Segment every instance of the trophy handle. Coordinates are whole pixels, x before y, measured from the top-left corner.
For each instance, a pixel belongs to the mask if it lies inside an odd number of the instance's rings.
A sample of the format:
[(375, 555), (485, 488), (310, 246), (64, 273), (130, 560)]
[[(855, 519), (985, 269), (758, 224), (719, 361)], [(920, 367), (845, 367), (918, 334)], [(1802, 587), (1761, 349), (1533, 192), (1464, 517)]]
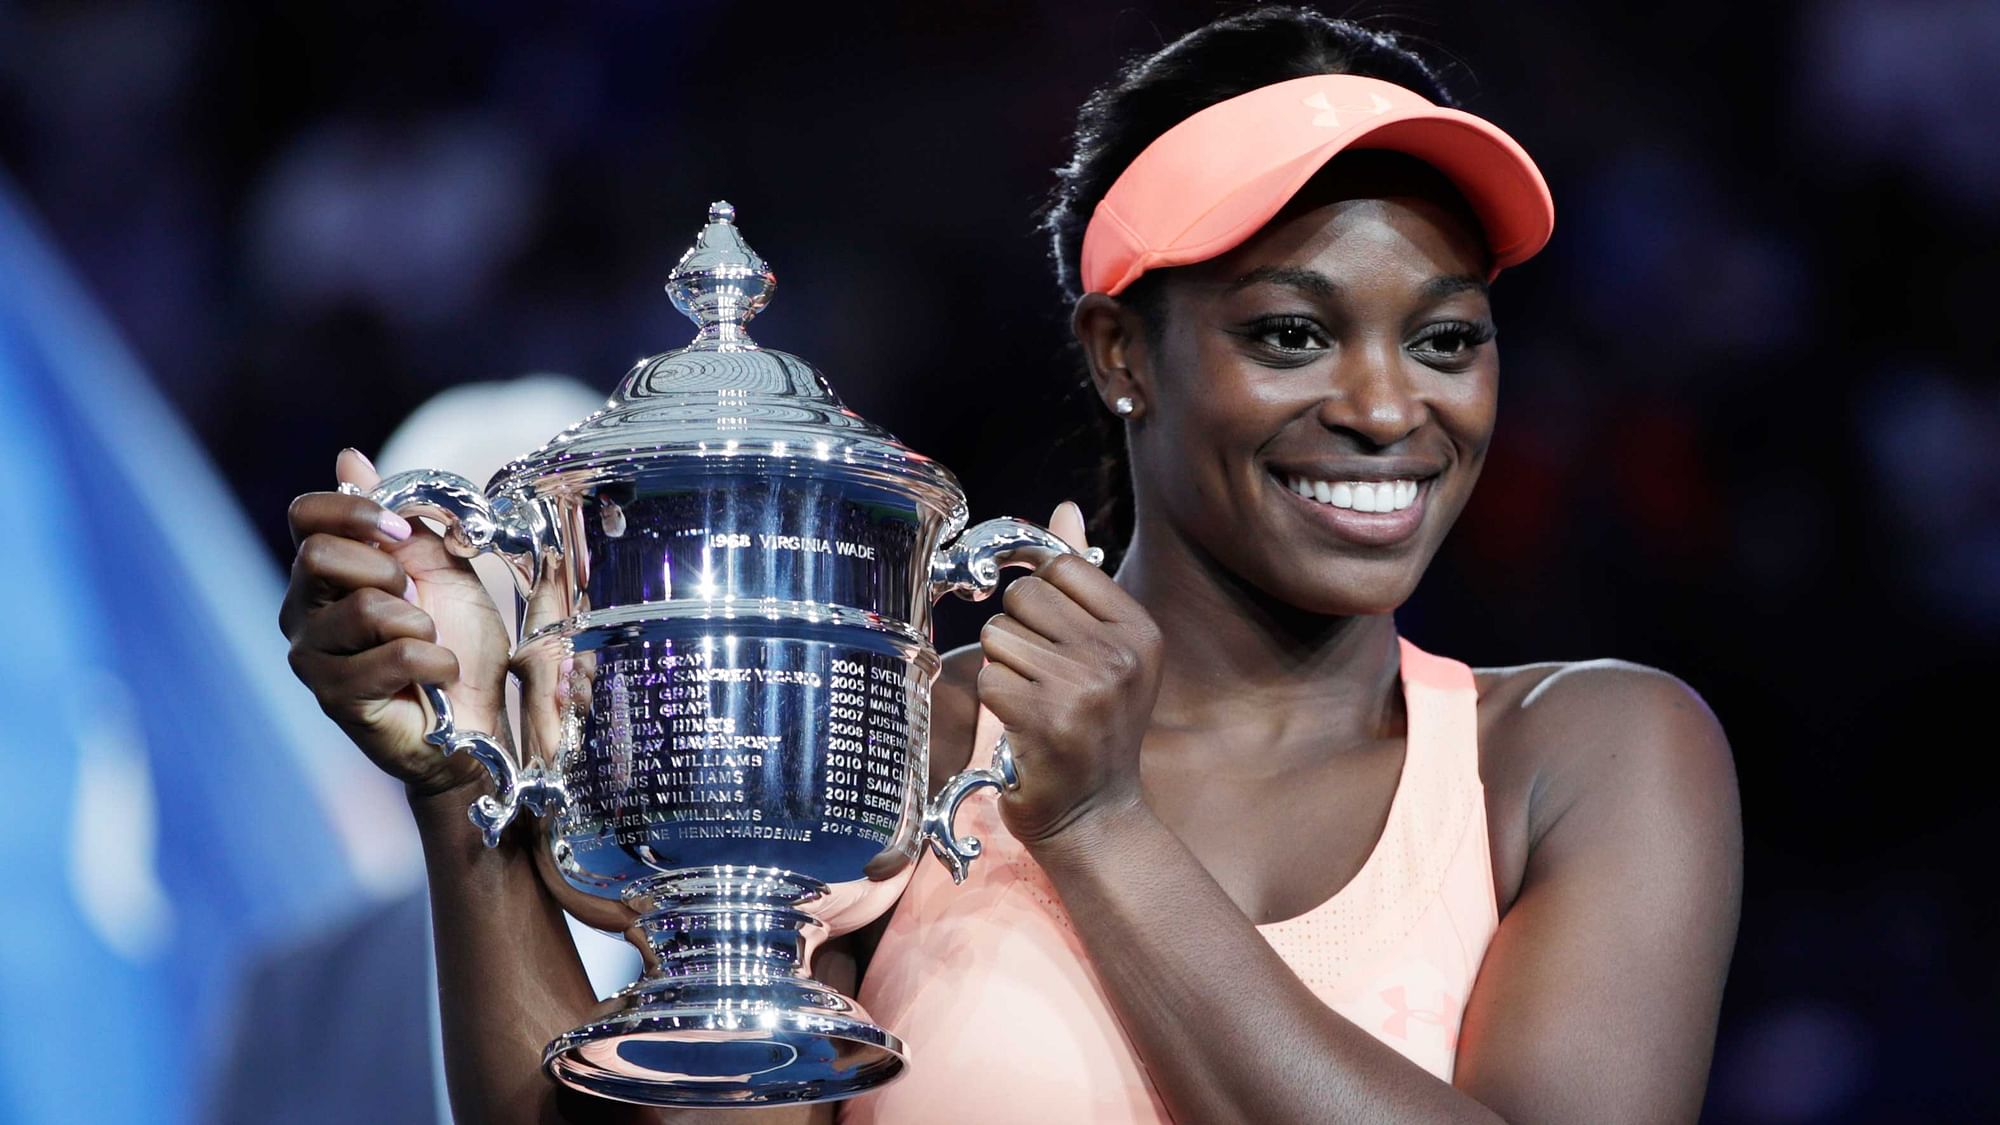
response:
[[(1048, 529), (1016, 518), (997, 518), (970, 527), (934, 560), (932, 570), (933, 600), (952, 592), (969, 601), (984, 600), (997, 588), (1000, 569), (1008, 566), (1037, 567), (1062, 554), (1080, 554), (1094, 565), (1101, 565), (1104, 555), (1099, 547), (1079, 552)], [(1019, 787), (1012, 750), (1003, 731), (989, 767), (962, 771), (950, 778), (926, 806), (922, 834), (958, 884), (968, 875), (970, 861), (980, 855), (981, 843), (977, 837), (957, 838), (953, 824), (958, 806), (969, 794), (984, 786), (1007, 792)]]
[[(1008, 566), (1037, 567), (1061, 554), (1079, 554), (1055, 533), (1027, 521), (1003, 517), (982, 522), (966, 530), (932, 561), (931, 590), (933, 602), (951, 592), (968, 601), (982, 601), (996, 590), (1001, 569)], [(1094, 565), (1101, 565), (1104, 557), (1101, 548), (1092, 547), (1081, 554)]]
[[(431, 517), (446, 525), (444, 545), (453, 554), (467, 559), (488, 552), (504, 557), (524, 587), (537, 574), (550, 537), (550, 523), (541, 503), (505, 497), (491, 500), (469, 479), (441, 470), (415, 470), (391, 475), (370, 491), (342, 482), (340, 492), (365, 497), (399, 514)], [(568, 798), (559, 778), (539, 762), (519, 766), (501, 742), (484, 732), (457, 729), (447, 695), (440, 685), (422, 684), (419, 693), (434, 721), (425, 739), (448, 756), (463, 749), (491, 773), (497, 793), (479, 797), (469, 808), (470, 819), (480, 828), (486, 846), (494, 847), (523, 804), (539, 814), (561, 810)]]
[(981, 853), (982, 845), (978, 837), (956, 837), (953, 826), (958, 805), (969, 795), (980, 788), (989, 786), (1004, 792), (1018, 788), (1018, 777), (1010, 744), (1004, 732), (997, 741), (990, 767), (965, 770), (951, 777), (927, 805), (923, 820), (923, 834), (933, 851), (949, 870), (955, 884), (963, 883), (969, 871), (970, 861)]

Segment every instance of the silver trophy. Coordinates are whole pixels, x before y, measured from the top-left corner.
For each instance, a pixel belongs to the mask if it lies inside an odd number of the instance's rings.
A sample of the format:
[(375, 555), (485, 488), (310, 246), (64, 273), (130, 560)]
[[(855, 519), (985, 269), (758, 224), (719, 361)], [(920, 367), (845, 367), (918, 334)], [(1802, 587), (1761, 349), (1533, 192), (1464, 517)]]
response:
[(848, 1098), (896, 1077), (909, 1059), (902, 1040), (808, 970), (820, 942), (876, 920), (905, 888), (925, 838), (959, 881), (980, 844), (951, 830), (957, 804), (979, 786), (1012, 787), (1012, 757), (1003, 744), (992, 769), (964, 771), (926, 802), (930, 687), (941, 665), (931, 642), (932, 603), (946, 593), (985, 598), (1005, 565), (1033, 566), (1071, 549), (1047, 529), (1015, 519), (994, 519), (966, 530), (966, 499), (953, 474), (845, 408), (819, 373), (797, 357), (757, 346), (744, 326), (768, 301), (776, 279), (739, 236), (730, 205), (718, 202), (666, 286), (675, 305), (700, 327), (690, 346), (638, 362), (603, 408), (499, 471), (485, 490), (451, 473), (420, 471), (392, 475), (367, 495), (395, 511), (440, 519), (455, 554), (501, 554), (518, 580), (522, 636), (511, 661), (523, 697), (517, 750), (489, 734), (457, 728), (442, 690), (423, 689), (442, 752), (469, 751), (491, 771), (495, 789), (470, 810), (490, 846), (527, 806), (539, 869), (565, 910), (640, 947), (645, 968), (613, 1014), (557, 1037), (544, 1062), (556, 1079), (590, 1093), (649, 1105), (744, 1106)]

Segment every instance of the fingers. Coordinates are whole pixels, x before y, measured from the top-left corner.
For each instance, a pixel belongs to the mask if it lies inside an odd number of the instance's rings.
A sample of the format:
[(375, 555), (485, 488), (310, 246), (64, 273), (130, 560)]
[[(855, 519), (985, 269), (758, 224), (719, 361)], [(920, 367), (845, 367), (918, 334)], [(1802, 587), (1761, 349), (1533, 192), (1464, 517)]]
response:
[[(381, 546), (401, 567), (404, 572), (421, 581), (477, 581), (469, 562), (451, 552), (439, 535), (423, 525), (387, 509), (365, 497), (336, 492), (315, 492), (296, 497), (288, 513), (295, 544), (302, 546), (315, 535), (325, 535)], [(349, 448), (336, 457), (336, 473), (343, 483), (365, 489), (379, 483), (379, 475), (365, 456)], [(288, 605), (280, 621), (290, 621), (299, 608), (309, 609), (330, 599), (322, 590), (317, 601), (307, 596), (299, 606)], [(390, 592), (412, 590), (405, 595), (415, 600), (413, 589), (396, 583)], [(294, 589), (292, 595), (311, 594)]]
[(307, 614), (361, 589), (372, 588), (406, 599), (413, 583), (396, 559), (364, 542), (319, 531), (303, 539), (294, 561), (291, 579), (280, 614), (280, 627), (287, 636), (293, 636)]
[(368, 458), (357, 449), (348, 446), (337, 455), (335, 474), (338, 481), (366, 490), (374, 488), (381, 480), (380, 475)]
[[(1005, 613), (1046, 637), (1059, 641), (1075, 637), (1095, 623), (1094, 615), (1067, 593), (1040, 576), (1059, 560), (1045, 563), (1033, 574), (1014, 579), (1003, 594), (1002, 603)], [(1055, 509), (1049, 524), (1051, 530), (1078, 552), (1088, 549), (1081, 510), (1073, 502), (1065, 501)]]
[(1010, 720), (1017, 717), (1017, 707), (1024, 701), (1032, 701), (1034, 690), (1032, 681), (1004, 663), (994, 661), (983, 666), (977, 677), (976, 686), (980, 702), (1005, 723), (1011, 725)]
[(336, 492), (315, 492), (301, 495), (292, 502), (288, 515), (295, 546), (314, 534), (326, 534), (393, 547), (409, 539), (413, 530), (408, 521), (368, 499)]
[(1063, 555), (1037, 567), (1032, 577), (1048, 583), (1097, 620), (1117, 624), (1149, 619), (1142, 606), (1119, 586), (1110, 576), (1080, 556)]
[(988, 619), (980, 634), (980, 644), (990, 666), (1004, 666), (1028, 682), (1035, 682), (1061, 673), (1061, 668), (1070, 662), (1059, 652), (1055, 643), (1005, 614)]
[[(1039, 566), (1033, 576), (1054, 586), (1096, 620), (1119, 623), (1146, 618), (1143, 609), (1106, 574), (1080, 555), (1063, 555)], [(1049, 529), (1080, 554), (1089, 548), (1083, 511), (1072, 501), (1065, 501), (1058, 505), (1050, 519)], [(1018, 588), (1026, 580), (1017, 580), (1013, 585)], [(1014, 613), (1014, 607), (1009, 603), (1007, 612)]]
[[(401, 515), (367, 501), (373, 511), (389, 548), (409, 559), (422, 560), (425, 566), (436, 566), (439, 553), (423, 544), (441, 544), (441, 538), (425, 524), (411, 522)], [(365, 490), (374, 489), (381, 481), (380, 474), (370, 460), (357, 449), (348, 446), (336, 457), (336, 478), (343, 484)]]
[(1003, 612), (1047, 638), (1060, 642), (1079, 636), (1098, 625), (1096, 618), (1068, 594), (1040, 576), (1039, 572), (1012, 579), (1001, 598)]
[(1081, 552), (1088, 549), (1085, 521), (1080, 507), (1073, 502), (1065, 500), (1057, 507), (1050, 520), (1049, 529), (1075, 550)]
[(356, 591), (324, 608), (312, 622), (310, 643), (313, 648), (332, 654), (352, 654), (364, 652), (393, 640), (409, 638), (430, 642), (436, 641), (436, 625), (431, 615), (400, 597), (393, 596), (378, 588), (370, 587)]
[(335, 699), (349, 703), (387, 700), (417, 684), (454, 684), (459, 676), (459, 663), (451, 651), (434, 643), (407, 636), (352, 655), (293, 649), (292, 666), (306, 682), (311, 683), (322, 700)]

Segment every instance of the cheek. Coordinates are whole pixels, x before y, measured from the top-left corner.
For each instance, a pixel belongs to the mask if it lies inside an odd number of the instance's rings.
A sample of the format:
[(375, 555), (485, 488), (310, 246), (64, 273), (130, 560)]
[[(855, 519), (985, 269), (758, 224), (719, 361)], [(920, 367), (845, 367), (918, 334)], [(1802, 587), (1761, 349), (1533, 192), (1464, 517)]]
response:
[(1168, 507), (1189, 515), (1223, 501), (1230, 491), (1229, 468), (1241, 439), (1230, 416), (1214, 408), (1214, 403), (1198, 399), (1161, 402), (1154, 425), (1149, 427), (1144, 470), (1163, 486), (1155, 491)]
[(1497, 371), (1469, 372), (1467, 380), (1442, 389), (1431, 398), (1432, 417), (1454, 447), (1456, 464), (1451, 475), (1456, 478), (1441, 510), (1440, 528), (1449, 528), (1468, 501), (1479, 477), (1494, 434), (1497, 420)]
[(1179, 368), (1171, 385), (1160, 388), (1163, 470), (1190, 483), (1203, 501), (1236, 502), (1247, 467), (1254, 467), (1257, 450), (1283, 428), (1286, 419), (1305, 406), (1296, 387), (1288, 388), (1267, 369), (1245, 370), (1241, 356), (1225, 346), (1212, 348), (1195, 357), (1197, 363)]
[(1433, 400), (1438, 422), (1463, 456), (1470, 460), (1482, 458), (1492, 438), (1497, 420), (1497, 365), (1491, 365), (1466, 373), (1465, 381), (1448, 384)]
[(1150, 468), (1163, 477), (1183, 478), (1196, 474), (1220, 418), (1228, 413), (1218, 400), (1227, 398), (1227, 389), (1219, 386), (1212, 366), (1215, 356), (1192, 332), (1181, 331), (1170, 334), (1150, 364), (1149, 413), (1144, 426), (1144, 439), (1155, 462)]

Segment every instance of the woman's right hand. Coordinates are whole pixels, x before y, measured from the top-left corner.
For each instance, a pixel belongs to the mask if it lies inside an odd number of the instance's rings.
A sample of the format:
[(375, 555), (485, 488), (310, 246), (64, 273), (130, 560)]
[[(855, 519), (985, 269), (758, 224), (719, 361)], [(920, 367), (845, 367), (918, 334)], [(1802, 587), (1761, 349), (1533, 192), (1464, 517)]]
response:
[[(290, 666), (327, 713), (375, 764), (422, 796), (436, 794), (484, 776), (470, 754), (447, 756), (423, 739), (431, 726), (415, 689), (421, 683), (443, 684), (460, 730), (482, 730), (504, 740), (505, 690), (510, 636), (498, 610), (468, 561), (448, 553), (441, 536), (362, 497), (333, 492), (303, 494), (290, 505), (289, 520), (297, 551), (279, 625), (291, 643)], [(379, 483), (379, 475), (364, 456), (349, 448), (337, 457), (336, 478), (366, 490)]]

